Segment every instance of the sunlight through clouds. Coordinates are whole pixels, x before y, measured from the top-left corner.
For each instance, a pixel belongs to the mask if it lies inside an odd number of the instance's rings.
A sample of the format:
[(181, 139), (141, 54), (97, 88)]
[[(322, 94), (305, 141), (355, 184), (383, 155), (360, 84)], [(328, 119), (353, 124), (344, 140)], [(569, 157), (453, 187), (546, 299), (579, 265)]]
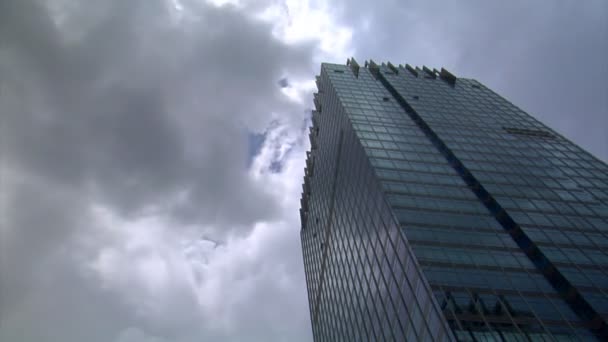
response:
[(276, 37), (289, 44), (310, 40), (319, 40), (319, 55), (315, 56), (315, 60), (320, 63), (321, 59), (342, 60), (349, 58), (353, 51), (351, 47), (352, 31), (349, 27), (339, 25), (333, 18), (332, 13), (339, 9), (329, 7), (331, 2), (308, 0), (304, 1), (288, 0), (270, 6), (257, 15), (261, 19), (273, 23), (274, 28), (273, 33)]

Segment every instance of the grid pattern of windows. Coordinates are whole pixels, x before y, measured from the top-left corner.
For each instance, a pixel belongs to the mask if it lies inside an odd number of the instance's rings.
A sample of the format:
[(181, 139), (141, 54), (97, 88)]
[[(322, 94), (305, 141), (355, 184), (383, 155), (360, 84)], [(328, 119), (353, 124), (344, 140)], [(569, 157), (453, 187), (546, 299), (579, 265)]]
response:
[[(400, 67), (396, 73), (387, 66), (380, 66), (378, 72), (407, 104), (404, 109), (409, 110), (423, 122), (427, 131), (448, 150), (443, 155), (457, 159), (474, 180), (484, 187), (502, 211), (500, 215), (509, 216), (534, 245), (565, 279), (565, 283), (573, 283), (573, 273), (581, 284), (581, 276), (598, 281), (606, 277), (597, 278), (597, 274), (606, 269), (606, 256), (599, 246), (579, 245), (567, 237), (569, 228), (599, 236), (601, 242), (608, 227), (605, 214), (606, 202), (592, 195), (591, 190), (604, 194), (606, 181), (606, 166), (476, 81), (461, 79), (454, 85), (435, 79), (418, 78)], [(509, 248), (519, 249), (517, 261), (526, 260), (526, 264), (517, 265), (512, 258), (507, 263), (511, 264), (509, 271), (517, 269), (531, 273), (525, 277), (508, 275), (519, 290), (542, 292), (544, 299), (537, 294), (527, 293), (521, 299), (539, 303), (534, 311), (546, 334), (570, 335), (574, 338), (591, 338), (585, 329), (593, 325), (589, 316), (576, 315), (565, 302), (558, 300), (559, 294), (540, 273), (547, 270), (541, 265), (535, 265), (521, 252), (522, 246), (511, 242)], [(565, 159), (566, 154), (553, 155), (552, 146), (559, 146), (558, 151), (569, 151), (578, 160), (586, 160), (593, 176), (587, 178), (586, 190), (551, 160)], [(592, 301), (589, 293), (606, 298), (606, 289), (589, 281), (581, 288), (576, 289), (587, 303), (601, 316), (606, 312), (605, 301)], [(487, 268), (492, 262), (470, 249), (465, 254)], [(498, 282), (487, 276), (485, 287), (496, 287)], [(561, 207), (571, 207), (570, 215), (563, 215)], [(563, 332), (568, 323), (572, 330)], [(502, 223), (501, 231), (509, 228)], [(491, 255), (501, 249), (494, 248)], [(444, 254), (451, 253), (442, 248)]]
[(317, 108), (313, 115), (313, 122), (322, 128), (313, 127), (311, 134), (313, 148), (307, 159), (314, 160), (314, 175), (306, 175), (303, 198), (307, 209), (303, 211), (303, 228), (301, 232), (313, 331), (316, 341), (392, 341), (453, 340), (450, 329), (432, 292), (400, 227), (396, 221), (351, 120), (349, 108), (341, 101), (341, 93), (354, 78), (350, 70), (342, 66), (323, 67), (318, 81)]
[[(605, 330), (608, 305), (608, 167), (475, 80), (461, 79), (447, 81), (435, 70), (387, 65), (359, 68), (353, 60), (347, 65), (323, 64), (317, 82), (311, 144), (304, 189), (301, 232), (312, 322), (315, 340), (459, 340), (464, 341), (593, 340)], [(565, 292), (577, 298), (565, 298)]]

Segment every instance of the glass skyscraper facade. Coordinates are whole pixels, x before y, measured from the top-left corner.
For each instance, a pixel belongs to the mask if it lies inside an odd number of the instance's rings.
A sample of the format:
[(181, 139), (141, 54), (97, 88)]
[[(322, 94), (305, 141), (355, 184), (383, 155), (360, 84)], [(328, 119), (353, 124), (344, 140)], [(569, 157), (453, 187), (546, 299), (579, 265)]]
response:
[(310, 131), (311, 149), (307, 158), (300, 213), (302, 224), (301, 235), (313, 333), (316, 341), (552, 341), (608, 340), (608, 166), (475, 80), (454, 77), (449, 71), (370, 62), (360, 67), (352, 58), (346, 65), (322, 64)]

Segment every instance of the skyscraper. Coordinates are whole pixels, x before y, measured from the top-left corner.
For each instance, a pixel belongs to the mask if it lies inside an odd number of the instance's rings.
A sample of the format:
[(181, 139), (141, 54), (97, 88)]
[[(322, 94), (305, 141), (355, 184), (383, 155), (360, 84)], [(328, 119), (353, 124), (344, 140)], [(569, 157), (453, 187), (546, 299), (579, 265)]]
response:
[(308, 154), (301, 203), (301, 235), (313, 333), (316, 341), (551, 341), (608, 340), (608, 166), (473, 79), (458, 78), (445, 70), (368, 62), (360, 66), (351, 58), (346, 65), (322, 64), (310, 131), (311, 150)]

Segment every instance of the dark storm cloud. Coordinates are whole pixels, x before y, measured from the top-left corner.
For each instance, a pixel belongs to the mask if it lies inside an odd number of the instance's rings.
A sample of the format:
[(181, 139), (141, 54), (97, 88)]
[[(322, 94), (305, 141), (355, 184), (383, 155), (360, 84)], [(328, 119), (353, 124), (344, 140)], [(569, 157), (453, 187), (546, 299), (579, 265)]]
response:
[(445, 67), (458, 76), (477, 79), (548, 125), (604, 160), (608, 160), (608, 50), (608, 4), (604, 1), (531, 2), (526, 1), (490, 2), (472, 1), (413, 2), (389, 1), (375, 3), (347, 4), (342, 21), (355, 27), (353, 37), (356, 57), (361, 60), (372, 58), (378, 62), (388, 61), (433, 67)]
[[(69, 41), (59, 32), (42, 6), (30, 1), (12, 3), (3, 10), (4, 40), (8, 42), (2, 65), (10, 81), (6, 82), (3, 126), (6, 160), (48, 178), (50, 182), (93, 186), (108, 205), (128, 215), (188, 188), (193, 206), (176, 208), (178, 218), (213, 224), (243, 224), (276, 214), (271, 206), (258, 204), (271, 200), (249, 201), (241, 194), (252, 194), (264, 199), (265, 191), (246, 179), (247, 141), (241, 126), (266, 122), (271, 110), (292, 110), (280, 97), (273, 81), (283, 68), (306, 70), (309, 57), (304, 48), (287, 49), (268, 34), (269, 27), (244, 18), (234, 10), (209, 8), (196, 12), (198, 17), (186, 27), (171, 27), (164, 2), (146, 1), (120, 2), (76, 41)], [(240, 208), (237, 216), (229, 208)]]

